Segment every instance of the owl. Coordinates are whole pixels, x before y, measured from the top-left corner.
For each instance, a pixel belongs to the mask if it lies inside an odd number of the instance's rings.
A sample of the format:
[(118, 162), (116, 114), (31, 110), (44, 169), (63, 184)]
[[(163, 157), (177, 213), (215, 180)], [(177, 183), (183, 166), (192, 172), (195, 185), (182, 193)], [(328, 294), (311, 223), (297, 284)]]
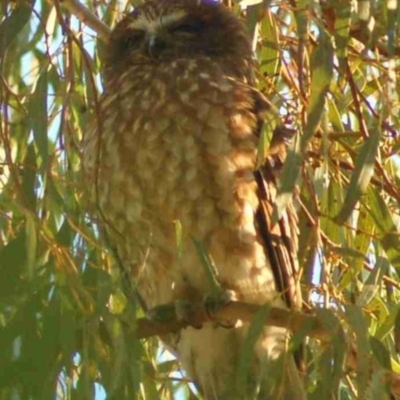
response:
[[(211, 290), (209, 277), (196, 245), (200, 243), (213, 263), (218, 284), (239, 300), (262, 305), (267, 303), (282, 307), (296, 307), (300, 304), (298, 263), (296, 258), (297, 240), (296, 216), (291, 205), (275, 224), (272, 219), (280, 168), (285, 156), (285, 130), (279, 126), (275, 129), (271, 149), (264, 154), (258, 151), (264, 118), (271, 110), (271, 104), (255, 87), (255, 64), (249, 33), (236, 15), (223, 5), (211, 0), (150, 0), (139, 6), (117, 24), (109, 40), (104, 72), (105, 86), (96, 115), (84, 138), (83, 159), (87, 191), (99, 211), (122, 266), (126, 270), (146, 309), (181, 300), (200, 302)], [(238, 366), (250, 327), (245, 322), (230, 326), (213, 321), (163, 336), (162, 341), (176, 356), (187, 374), (207, 400), (265, 399), (305, 400), (303, 385), (292, 357), (287, 351), (288, 330), (276, 327), (265, 327), (254, 345), (248, 380), (244, 391), (237, 386)]]

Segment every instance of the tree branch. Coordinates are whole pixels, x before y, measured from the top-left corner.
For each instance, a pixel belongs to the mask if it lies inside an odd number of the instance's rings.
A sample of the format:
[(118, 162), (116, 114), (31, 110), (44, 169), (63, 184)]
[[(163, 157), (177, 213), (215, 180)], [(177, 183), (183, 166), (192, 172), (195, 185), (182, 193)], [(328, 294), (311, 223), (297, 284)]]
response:
[[(265, 321), (265, 326), (275, 326), (287, 328), (295, 332), (305, 331), (307, 336), (312, 337), (321, 341), (327, 343), (337, 336), (341, 327), (339, 323), (335, 327), (330, 317), (329, 329), (323, 324), (322, 319), (314, 314), (308, 314), (294, 310), (289, 310), (277, 307), (269, 307)], [(175, 315), (175, 304), (171, 303), (151, 309), (149, 313), (160, 316), (169, 316), (170, 318), (161, 322), (146, 318), (140, 318), (135, 326), (136, 332), (136, 338), (141, 339), (148, 338), (156, 335), (160, 336), (171, 333), (192, 325), (199, 327), (206, 322), (210, 322), (211, 320), (206, 310), (204, 302), (193, 304), (193, 311), (190, 316), (191, 323), (183, 322), (177, 319)], [(214, 313), (215, 320), (234, 324), (236, 322), (241, 321), (250, 323), (261, 309), (265, 306), (242, 302), (232, 302), (224, 306)], [(400, 393), (400, 376), (395, 372), (386, 370), (382, 378), (390, 386), (392, 395), (398, 396)], [(354, 373), (358, 371), (357, 364), (357, 353), (354, 345), (350, 345), (346, 354), (346, 368)], [(372, 375), (376, 364), (373, 362), (370, 373)]]
[[(190, 323), (179, 320), (176, 316), (174, 303), (172, 303), (152, 309), (150, 313), (158, 317), (153, 319), (144, 318), (137, 320), (137, 337), (141, 339), (157, 335), (164, 335), (181, 329), (190, 326), (200, 327), (203, 323), (211, 321), (206, 309), (204, 302), (193, 304), (192, 312), (190, 314)], [(295, 332), (306, 329), (307, 335), (325, 342), (329, 341), (336, 332), (331, 330), (328, 332), (318, 317), (298, 311), (285, 309), (277, 307), (269, 307), (265, 321), (265, 325), (287, 328)], [(214, 313), (214, 320), (233, 325), (240, 321), (250, 323), (263, 306), (242, 302), (232, 302), (224, 306)], [(165, 321), (162, 316), (169, 316)]]
[(111, 29), (99, 19), (86, 7), (77, 0), (61, 0), (60, 4), (65, 8), (72, 14), (77, 17), (80, 21), (92, 29), (97, 33), (99, 38), (105, 42), (107, 42), (111, 33)]

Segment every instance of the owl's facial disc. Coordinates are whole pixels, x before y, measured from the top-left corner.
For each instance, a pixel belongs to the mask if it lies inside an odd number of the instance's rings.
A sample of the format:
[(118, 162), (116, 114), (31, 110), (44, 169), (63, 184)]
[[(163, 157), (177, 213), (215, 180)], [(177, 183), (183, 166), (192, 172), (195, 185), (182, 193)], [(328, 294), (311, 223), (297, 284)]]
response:
[(177, 10), (172, 13), (166, 15), (156, 16), (152, 14), (144, 13), (138, 13), (137, 18), (129, 24), (129, 28), (133, 30), (141, 30), (149, 34), (155, 35), (164, 27), (166, 27), (179, 21), (186, 16), (186, 12), (182, 10)]
[(247, 73), (253, 61), (253, 55), (248, 33), (239, 19), (227, 8), (217, 1), (211, 0), (149, 0), (129, 14), (117, 25), (112, 34), (109, 43), (106, 68), (109, 77), (113, 75), (117, 77), (122, 71), (134, 66), (146, 66), (157, 67), (161, 64), (166, 64), (180, 60), (192, 61), (201, 58), (206, 58), (222, 65), (224, 71), (230, 70), (230, 74), (240, 76)]
[(168, 14), (163, 14), (157, 17), (151, 14), (143, 13), (138, 13), (137, 17), (128, 25), (130, 35), (136, 39), (140, 37), (141, 43), (136, 42), (144, 52), (145, 52), (153, 59), (157, 59), (163, 51), (172, 49), (180, 46), (189, 49), (193, 40), (198, 39), (205, 24), (201, 18), (195, 18), (189, 15), (183, 10), (175, 10)]

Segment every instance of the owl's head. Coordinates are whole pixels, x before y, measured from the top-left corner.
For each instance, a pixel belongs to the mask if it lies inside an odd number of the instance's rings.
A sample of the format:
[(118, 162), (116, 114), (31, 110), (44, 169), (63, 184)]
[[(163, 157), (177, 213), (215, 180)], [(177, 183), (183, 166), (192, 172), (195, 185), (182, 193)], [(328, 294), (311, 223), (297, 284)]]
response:
[(138, 7), (117, 24), (111, 36), (108, 49), (108, 57), (105, 70), (114, 73), (121, 73), (133, 66), (139, 66), (163, 64), (180, 59), (194, 59), (200, 57), (207, 57), (220, 64), (226, 72), (241, 79), (248, 78), (249, 68), (252, 64), (252, 50), (248, 32), (240, 20), (226, 7), (214, 0), (150, 0)]

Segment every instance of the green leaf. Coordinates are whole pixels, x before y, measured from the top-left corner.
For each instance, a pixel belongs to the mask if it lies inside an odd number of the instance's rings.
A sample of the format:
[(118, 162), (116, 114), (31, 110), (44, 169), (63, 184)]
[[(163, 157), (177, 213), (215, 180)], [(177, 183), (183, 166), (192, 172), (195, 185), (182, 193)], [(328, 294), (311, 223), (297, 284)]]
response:
[(280, 183), (277, 197), (275, 201), (272, 217), (272, 224), (275, 224), (282, 216), (290, 200), (291, 200), (293, 191), (297, 181), (302, 164), (303, 159), (303, 155), (301, 151), (301, 142), (300, 135), (296, 135), (293, 144), (290, 148), (283, 169), (279, 184)]
[(263, 40), (262, 41), (262, 48), (260, 54), (260, 69), (262, 73), (270, 77), (275, 77), (279, 70), (280, 60), (280, 54), (278, 29), (275, 22), (275, 15), (271, 12), (267, 10), (266, 14), (261, 23), (260, 29)]
[(26, 226), (25, 224), (26, 230), (26, 265), (27, 275), (31, 280), (34, 276), (34, 271), (36, 259), (37, 244), (37, 240), (36, 225), (35, 216), (28, 212), (25, 214), (26, 222)]
[(320, 42), (312, 54), (310, 67), (312, 72), (310, 93), (311, 93), (307, 109), (307, 121), (301, 141), (301, 148), (303, 153), (307, 147), (309, 142), (314, 135), (317, 129), (324, 112), (325, 106), (325, 99), (331, 83), (333, 75), (333, 55), (334, 53), (332, 43), (330, 37), (323, 31), (321, 31)]
[(61, 195), (54, 181), (54, 179), (51, 175), (47, 177), (46, 186), (49, 192), (49, 201), (51, 201), (52, 207), (57, 207), (57, 211), (62, 211), (60, 210), (66, 211), (67, 204), (66, 206), (64, 199)]
[(380, 340), (375, 338), (376, 337), (371, 336), (370, 339), (370, 344), (372, 352), (375, 358), (380, 364), (382, 367), (390, 371), (391, 369), (391, 358), (389, 353), (387, 349)]
[(221, 292), (221, 287), (218, 281), (218, 272), (213, 260), (207, 251), (203, 243), (193, 238), (191, 238), (196, 248), (201, 261), (205, 271), (210, 288), (211, 295), (217, 295)]
[(333, 358), (332, 346), (324, 348), (318, 359), (318, 365), (317, 363), (318, 373), (318, 378), (315, 383), (316, 388), (314, 390), (313, 395), (310, 399), (314, 400), (335, 398), (336, 391), (332, 381), (332, 356)]
[(345, 131), (343, 124), (343, 122), (341, 119), (341, 114), (339, 110), (338, 109), (338, 105), (330, 98), (327, 99), (328, 111), (328, 119), (334, 130), (341, 132)]
[(374, 187), (370, 186), (367, 191), (368, 195), (368, 199), (369, 211), (375, 223), (378, 233), (380, 243), (385, 251), (390, 262), (396, 269), (400, 270), (400, 240), (399, 233), (396, 226), (393, 221), (391, 213), (382, 197)]
[(27, 259), (26, 247), (26, 232), (22, 230), (15, 238), (11, 240), (4, 246), (0, 248), (0, 300), (3, 301), (14, 296), (18, 296), (20, 286), (23, 283), (21, 279), (24, 273)]
[(359, 398), (362, 399), (366, 398), (366, 391), (367, 389), (371, 365), (370, 356), (370, 343), (368, 331), (368, 325), (360, 307), (352, 304), (348, 304), (345, 306), (346, 318), (350, 325), (356, 336), (357, 358), (357, 373), (356, 378)]
[(25, 1), (20, 1), (16, 2), (16, 6), (12, 13), (4, 19), (0, 25), (0, 59), (4, 59), (4, 54), (7, 49), (12, 43), (28, 22), (30, 18), (34, 4), (35, 4), (35, 0), (27, 0)]
[[(317, 309), (316, 314), (318, 318), (322, 323), (327, 332), (332, 332), (332, 338), (331, 343), (328, 349), (325, 349), (321, 362), (324, 366), (325, 372), (325, 379), (320, 380), (319, 390), (325, 393), (328, 388), (329, 393), (336, 393), (338, 390), (343, 371), (346, 351), (346, 343), (343, 330), (338, 319), (332, 310), (326, 309)], [(330, 382), (328, 386), (326, 385), (327, 381)], [(321, 399), (325, 397), (317, 397)]]
[(36, 183), (37, 173), (36, 155), (34, 147), (31, 143), (28, 147), (26, 155), (24, 160), (22, 173), (21, 175), (22, 181), (21, 185), (23, 197), (23, 202), (24, 206), (28, 207), (32, 211), (36, 211), (37, 203)]
[(253, 38), (253, 41), (256, 42), (258, 41), (258, 37), (254, 37), (259, 34), (256, 28), (258, 23), (263, 16), (265, 7), (262, 0), (257, 1), (256, 4), (253, 0), (251, 3), (253, 4), (245, 4), (246, 0), (242, 6), (246, 6), (246, 25), (250, 34)]
[(67, 220), (65, 219), (62, 224), (56, 235), (57, 243), (58, 243), (63, 246), (71, 246), (72, 244), (72, 240), (74, 236), (70, 226)]
[(378, 400), (390, 400), (394, 398), (391, 395), (391, 391), (387, 376), (388, 376), (387, 371), (380, 369), (376, 368), (373, 372), (368, 396), (369, 399)]
[(176, 246), (179, 259), (182, 255), (183, 245), (182, 228), (182, 225), (180, 221), (179, 220), (175, 220), (174, 223), (175, 230)]
[[(34, 137), (34, 141), (37, 147), (42, 160), (41, 170), (46, 171), (47, 167), (49, 151), (48, 146), (48, 138), (47, 134), (48, 130), (48, 114), (47, 103), (48, 77), (47, 66), (45, 65), (41, 70), (36, 85), (35, 90), (29, 101), (28, 105), (30, 124)], [(40, 58), (45, 56), (41, 55)]]
[(388, 45), (389, 55), (394, 57), (396, 46), (396, 38), (397, 40), (399, 35), (400, 17), (400, 6), (398, 1), (386, 1), (387, 9), (387, 27)]
[(394, 341), (396, 352), (397, 350), (397, 341), (400, 345), (400, 317), (398, 318), (399, 313), (400, 315), (400, 306), (396, 305), (395, 307), (392, 306), (389, 312), (389, 315), (385, 317), (385, 319), (380, 324), (375, 332), (374, 337), (380, 340), (384, 339), (390, 334), (394, 331)]
[(112, 373), (113, 379), (110, 381), (109, 394), (112, 397), (119, 388), (120, 385), (123, 378), (124, 370), (124, 366), (126, 362), (127, 358), (127, 353), (125, 335), (123, 328), (119, 319), (115, 317), (110, 314), (109, 313), (104, 320), (106, 324), (108, 332), (112, 341), (113, 345)]
[(329, 183), (328, 189), (322, 193), (321, 204), (321, 228), (333, 242), (343, 244), (344, 246), (345, 238), (344, 230), (336, 224), (334, 223), (333, 219), (334, 215), (338, 212), (340, 205), (343, 199), (343, 189), (336, 181), (332, 179)]
[(236, 383), (238, 392), (241, 396), (248, 395), (249, 385), (251, 374), (253, 358), (254, 358), (254, 348), (257, 341), (265, 328), (265, 321), (268, 315), (270, 308), (268, 304), (261, 307), (256, 314), (248, 329), (247, 335), (239, 355), (239, 359), (236, 372)]
[(309, 0), (299, 0), (297, 4), (297, 6), (294, 10), (294, 15), (296, 20), (297, 26), (297, 35), (300, 39), (301, 40), (305, 40), (307, 37), (309, 26), (309, 15), (307, 11), (309, 4)]
[(400, 351), (400, 307), (395, 314), (394, 325), (394, 342), (396, 351), (399, 355)]
[(376, 293), (380, 290), (383, 277), (388, 271), (389, 267), (387, 260), (381, 257), (377, 257), (377, 260), (372, 271), (370, 273), (367, 279), (357, 300), (357, 305), (361, 307), (365, 307), (372, 301), (376, 298)]
[[(374, 221), (365, 206), (365, 204), (360, 204), (360, 206), (357, 223), (357, 232), (355, 236), (353, 241), (352, 246), (356, 251), (363, 255), (367, 255), (371, 242), (371, 238), (375, 231)], [(361, 259), (354, 259), (354, 269), (360, 272), (363, 267), (364, 261)]]
[(109, 307), (110, 313), (117, 315), (123, 313), (127, 305), (127, 301), (128, 301), (125, 295), (121, 290), (117, 290), (116, 292), (111, 294), (110, 296), (109, 303)]
[(336, 19), (335, 20), (335, 41), (337, 50), (336, 53), (339, 63), (339, 69), (342, 75), (346, 70), (346, 64), (344, 60), (347, 58), (347, 53), (350, 29), (351, 19), (351, 10), (352, 6), (351, 2), (346, 0), (342, 1), (338, 0), (340, 1), (335, 2)]
[(362, 147), (355, 163), (355, 168), (351, 178), (344, 202), (340, 211), (335, 220), (338, 224), (342, 224), (349, 218), (362, 195), (365, 194), (373, 174), (374, 170), (375, 159), (380, 141), (380, 131), (376, 128), (366, 140)]

